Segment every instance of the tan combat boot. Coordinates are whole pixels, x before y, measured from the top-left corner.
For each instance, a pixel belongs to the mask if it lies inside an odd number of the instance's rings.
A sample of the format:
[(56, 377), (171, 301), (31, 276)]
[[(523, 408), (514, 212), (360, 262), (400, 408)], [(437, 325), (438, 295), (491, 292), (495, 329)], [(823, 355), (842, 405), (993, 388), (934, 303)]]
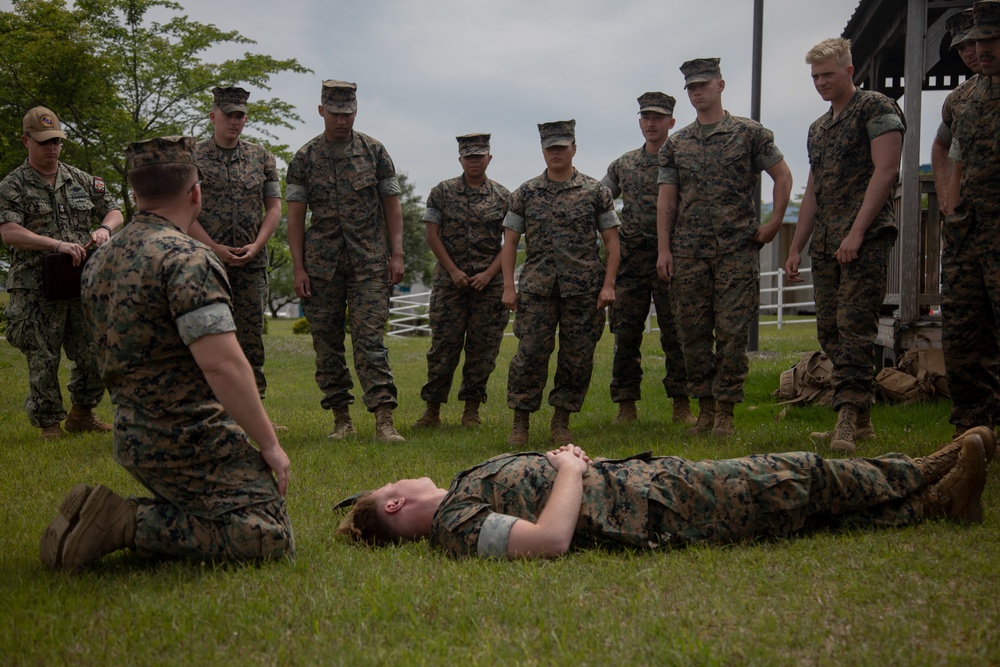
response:
[(863, 441), (873, 438), (875, 434), (871, 421), (870, 405), (858, 410), (856, 422), (855, 437), (856, 441)]
[(522, 446), (528, 443), (529, 436), (530, 414), (528, 411), (520, 410), (515, 410), (511, 431), (507, 441), (507, 446)]
[[(996, 442), (997, 438), (995, 433), (990, 427), (982, 426), (977, 426), (968, 429), (955, 437), (956, 442), (966, 436), (977, 434), (981, 439), (984, 449), (987, 464), (990, 463), (996, 452), (997, 445)], [(945, 443), (938, 448), (938, 452), (947, 448), (953, 443)]]
[(961, 523), (981, 523), (983, 514), (981, 499), (987, 476), (987, 464), (982, 435), (973, 433), (960, 439), (961, 449), (957, 461), (950, 471), (938, 482), (923, 489), (919, 494), (925, 513), (925, 518), (946, 518)]
[(136, 505), (116, 494), (102, 484), (92, 490), (80, 510), (76, 526), (69, 531), (61, 551), (60, 566), (65, 570), (78, 571), (91, 562), (120, 549), (135, 547), (136, 514)]
[(99, 420), (90, 408), (85, 408), (75, 405), (71, 409), (65, 421), (65, 430), (68, 432), (93, 432), (112, 431), (112, 426)]
[(57, 568), (61, 566), (62, 558), (62, 550), (69, 532), (75, 528), (79, 520), (81, 510), (87, 499), (93, 490), (91, 486), (82, 483), (75, 486), (67, 495), (62, 502), (57, 516), (44, 532), (41, 539), (40, 552), (41, 559), (45, 565), (51, 568)]
[(424, 414), (414, 423), (414, 428), (433, 428), (441, 425), (440, 412), (440, 408), (441, 404), (438, 402), (427, 402)]
[(552, 441), (558, 445), (571, 444), (573, 439), (569, 426), (570, 412), (562, 408), (555, 407), (550, 423), (550, 429)]
[(714, 419), (714, 425), (712, 431), (712, 435), (716, 437), (731, 437), (735, 432), (733, 421), (734, 404), (717, 400)]
[(463, 427), (472, 428), (481, 425), (481, 420), (479, 414), (479, 410), (480, 402), (475, 400), (467, 400), (465, 404), (463, 412), (461, 416), (461, 423)]
[(854, 453), (856, 450), (855, 440), (858, 414), (858, 409), (854, 404), (845, 403), (840, 408), (838, 412), (838, 418), (833, 433), (830, 445), (831, 450), (838, 452), (849, 453)]
[(342, 440), (355, 433), (355, 429), (353, 423), (348, 407), (334, 409), (335, 419), (335, 424), (334, 429), (327, 437), (335, 440)]
[(713, 429), (715, 418), (715, 398), (707, 397), (705, 398), (699, 398), (699, 414), (695, 424), (685, 432), (685, 436), (694, 436), (708, 432)]
[(619, 404), (618, 412), (612, 422), (617, 424), (626, 423), (637, 421), (638, 417), (637, 412), (636, 405), (634, 400), (622, 400)]
[(690, 409), (690, 404), (689, 397), (681, 395), (673, 397), (672, 401), (673, 405), (672, 410), (672, 422), (680, 424), (684, 423), (693, 425), (697, 422), (697, 418), (692, 413)]
[(381, 404), (375, 410), (376, 423), (375, 432), (375, 439), (379, 441), (388, 442), (402, 442), (406, 440), (395, 430), (392, 414), (392, 407), (387, 404)]
[(64, 433), (59, 423), (57, 423), (41, 428), (40, 438), (47, 440), (54, 440), (62, 438)]

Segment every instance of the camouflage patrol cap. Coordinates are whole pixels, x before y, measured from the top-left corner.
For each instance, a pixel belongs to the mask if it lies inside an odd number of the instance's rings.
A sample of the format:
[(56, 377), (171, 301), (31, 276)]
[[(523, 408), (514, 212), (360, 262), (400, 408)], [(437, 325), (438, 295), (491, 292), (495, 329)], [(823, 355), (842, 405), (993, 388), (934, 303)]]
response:
[(639, 106), (639, 113), (646, 111), (650, 111), (668, 116), (672, 116), (676, 102), (675, 98), (662, 92), (646, 92), (637, 99)]
[(975, 3), (973, 8), (974, 26), (968, 33), (966, 39), (981, 40), (989, 40), (1000, 38), (1000, 3), (995, 0), (985, 0)]
[(553, 146), (572, 146), (575, 142), (575, 119), (550, 122), (537, 124), (540, 136), (542, 148), (547, 148)]
[(458, 144), (460, 157), (475, 155), (488, 155), (490, 152), (490, 134), (468, 134), (456, 137)]
[[(185, 136), (166, 136), (130, 143), (126, 150), (127, 167), (130, 171), (137, 168), (154, 165), (179, 164), (190, 164), (197, 167), (194, 150), (196, 142), (195, 137)], [(199, 178), (201, 173), (199, 168)]]
[(29, 110), (23, 119), (22, 129), (24, 134), (39, 142), (55, 138), (65, 138), (58, 118), (54, 112), (47, 108), (39, 106)]
[(968, 40), (968, 33), (972, 28), (974, 24), (973, 11), (971, 7), (962, 11), (957, 12), (949, 17), (946, 21), (945, 26), (951, 37), (950, 48), (954, 48)]
[(330, 113), (355, 113), (357, 109), (356, 91), (357, 87), (355, 83), (337, 80), (323, 80), (322, 85), (322, 106)]
[(237, 87), (216, 87), (212, 89), (214, 105), (219, 108), (222, 112), (228, 114), (236, 111), (247, 112), (247, 101), (250, 94), (247, 90)]
[(685, 89), (692, 83), (706, 82), (716, 78), (721, 78), (720, 62), (720, 58), (700, 58), (685, 62), (679, 68), (685, 78)]

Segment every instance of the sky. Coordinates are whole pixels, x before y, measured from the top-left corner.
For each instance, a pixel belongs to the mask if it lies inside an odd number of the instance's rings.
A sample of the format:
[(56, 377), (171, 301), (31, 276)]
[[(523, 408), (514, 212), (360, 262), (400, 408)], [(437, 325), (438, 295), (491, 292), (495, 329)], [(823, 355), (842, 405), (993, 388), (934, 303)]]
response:
[[(683, 88), (679, 64), (698, 57), (720, 57), (725, 89), (722, 103), (734, 115), (751, 116), (753, 0), (617, 0), (357, 0), (285, 0), (178, 0), (189, 19), (240, 32), (257, 44), (219, 47), (205, 53), (204, 61), (218, 62), (248, 51), (297, 60), (314, 74), (282, 73), (271, 79), (271, 91), (251, 91), (252, 98), (279, 97), (295, 105), (304, 122), (294, 130), (278, 129), (278, 140), (295, 150), (323, 130), (317, 110), (323, 78), (357, 82), (359, 106), (355, 128), (383, 142), (400, 172), (405, 172), (423, 198), (436, 183), (459, 174), (456, 135), (491, 132), (493, 161), (488, 176), (512, 189), (544, 169), (536, 123), (575, 118), (578, 146), (574, 165), (582, 172), (601, 179), (612, 159), (642, 144), (635, 99), (644, 92), (658, 90), (676, 96), (677, 130), (696, 117)], [(858, 0), (764, 0), (761, 122), (771, 130), (795, 177), (794, 194), (803, 191), (807, 176), (806, 135), (809, 124), (829, 108), (814, 90), (803, 55), (819, 40), (840, 35), (857, 6)], [(920, 160), (927, 163), (944, 93), (924, 93)], [(764, 176), (763, 200), (770, 201), (771, 182)], [(10, 9), (9, 1), (0, 0), (0, 9)]]

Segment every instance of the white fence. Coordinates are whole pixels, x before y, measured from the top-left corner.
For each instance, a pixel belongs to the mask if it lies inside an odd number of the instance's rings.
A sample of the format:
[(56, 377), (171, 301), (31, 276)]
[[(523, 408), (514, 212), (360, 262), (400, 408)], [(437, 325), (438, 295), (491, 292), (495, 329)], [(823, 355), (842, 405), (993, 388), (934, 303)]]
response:
[[(759, 322), (761, 326), (776, 325), (780, 330), (785, 324), (815, 323), (815, 318), (807, 319), (799, 318), (788, 320), (789, 311), (801, 309), (815, 310), (815, 301), (787, 301), (786, 294), (793, 292), (808, 292), (808, 298), (812, 299), (812, 283), (786, 283), (784, 269), (774, 271), (761, 273), (762, 286), (760, 291), (762, 301), (772, 301), (764, 296), (776, 295), (776, 303), (770, 304), (764, 303), (759, 307), (762, 314), (776, 314), (776, 321)], [(431, 335), (428, 315), (430, 292), (421, 292), (395, 296), (390, 299), (389, 335), (396, 336)], [(652, 327), (653, 310), (646, 320), (646, 331), (651, 332), (659, 329)], [(801, 274), (811, 274), (811, 269), (806, 268), (801, 270)], [(763, 287), (764, 280), (775, 286)]]

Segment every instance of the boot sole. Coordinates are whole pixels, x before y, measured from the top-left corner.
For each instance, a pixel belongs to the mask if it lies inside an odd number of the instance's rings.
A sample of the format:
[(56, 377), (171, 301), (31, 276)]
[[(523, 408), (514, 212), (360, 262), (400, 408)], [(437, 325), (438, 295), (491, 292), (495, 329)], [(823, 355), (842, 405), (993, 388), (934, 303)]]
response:
[(92, 487), (82, 483), (74, 486), (61, 503), (58, 515), (43, 533), (40, 546), (40, 557), (45, 565), (53, 569), (61, 567), (64, 546), (68, 535), (78, 524), (82, 509), (92, 492)]
[(974, 434), (963, 443), (963, 448), (959, 463), (964, 463), (970, 469), (970, 477), (967, 488), (956, 508), (954, 508), (949, 517), (961, 523), (981, 523), (983, 519), (983, 511), (981, 496), (984, 489), (987, 477), (987, 463), (982, 438), (979, 434)]
[(72, 571), (79, 571), (86, 563), (79, 560), (78, 554), (82, 535), (86, 534), (104, 512), (106, 501), (111, 498), (114, 494), (110, 489), (102, 485), (98, 485), (91, 492), (79, 513), (79, 519), (75, 527), (67, 534), (62, 551), (62, 568)]

